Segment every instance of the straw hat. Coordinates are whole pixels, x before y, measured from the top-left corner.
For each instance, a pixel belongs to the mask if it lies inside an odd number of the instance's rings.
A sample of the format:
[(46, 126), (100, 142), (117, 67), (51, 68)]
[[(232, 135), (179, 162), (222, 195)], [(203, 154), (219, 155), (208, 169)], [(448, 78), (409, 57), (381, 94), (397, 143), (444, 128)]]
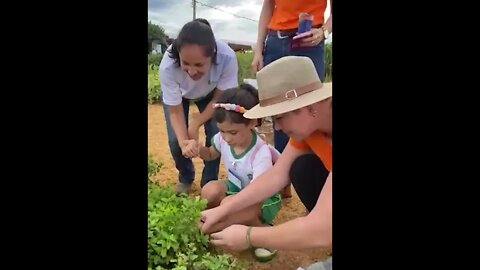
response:
[(257, 73), (257, 78), (259, 98), (259, 104), (244, 113), (244, 117), (250, 119), (254, 119), (281, 114), (301, 108), (326, 99), (332, 96), (332, 83), (322, 83), (319, 78), (314, 65), (311, 59), (307, 57), (293, 56), (286, 56), (275, 61), (266, 66)]

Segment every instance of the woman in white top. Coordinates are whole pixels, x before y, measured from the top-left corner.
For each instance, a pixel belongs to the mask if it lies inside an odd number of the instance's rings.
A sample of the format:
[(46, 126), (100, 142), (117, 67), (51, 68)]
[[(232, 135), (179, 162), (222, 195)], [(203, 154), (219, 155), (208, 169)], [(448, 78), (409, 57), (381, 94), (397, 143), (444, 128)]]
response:
[[(221, 91), (238, 86), (238, 67), (235, 53), (225, 42), (215, 39), (213, 32), (207, 20), (197, 19), (184, 25), (176, 39), (168, 49), (160, 64), (160, 78), (165, 116), (166, 120), (169, 147), (177, 169), (179, 173), (179, 182), (177, 186), (177, 192), (189, 192), (195, 175), (192, 160), (186, 157), (188, 152), (193, 150), (187, 147), (190, 140), (198, 140), (199, 127), (204, 126), (207, 139), (205, 145), (210, 146), (211, 139), (218, 131), (216, 123), (211, 119), (214, 111), (212, 107)], [(202, 188), (210, 180), (218, 179), (219, 164), (220, 160), (204, 161), (205, 166), (202, 173), (201, 184)], [(191, 102), (195, 103), (200, 112), (189, 123), (188, 119), (189, 107)]]

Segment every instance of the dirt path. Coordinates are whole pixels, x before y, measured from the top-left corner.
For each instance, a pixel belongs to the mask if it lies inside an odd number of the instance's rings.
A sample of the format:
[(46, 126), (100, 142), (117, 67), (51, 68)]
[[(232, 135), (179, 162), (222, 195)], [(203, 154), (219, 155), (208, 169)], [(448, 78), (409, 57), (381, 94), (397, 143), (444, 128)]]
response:
[[(152, 154), (155, 160), (163, 162), (164, 165), (159, 173), (153, 179), (162, 184), (169, 183), (173, 185), (177, 182), (177, 171), (170, 154), (167, 140), (167, 134), (162, 105), (158, 104), (148, 106), (148, 152)], [(326, 258), (327, 250), (306, 250), (304, 251), (279, 251), (278, 255), (271, 262), (265, 263), (257, 263), (249, 252), (235, 253), (231, 252), (236, 256), (249, 261), (249, 269), (284, 269), (293, 270), (300, 266), (304, 267), (315, 261), (321, 260)], [(305, 210), (298, 198), (292, 187), (293, 198), (284, 199), (282, 208), (273, 224), (279, 224), (300, 216), (304, 215)], [(196, 179), (193, 186), (193, 195), (200, 195), (199, 181), (203, 167), (203, 162), (199, 159), (194, 159), (194, 163), (196, 170)], [(226, 175), (221, 163), (219, 176), (222, 180)], [(200, 133), (200, 141), (205, 141), (203, 128)], [(190, 110), (190, 114), (198, 111), (194, 105)]]

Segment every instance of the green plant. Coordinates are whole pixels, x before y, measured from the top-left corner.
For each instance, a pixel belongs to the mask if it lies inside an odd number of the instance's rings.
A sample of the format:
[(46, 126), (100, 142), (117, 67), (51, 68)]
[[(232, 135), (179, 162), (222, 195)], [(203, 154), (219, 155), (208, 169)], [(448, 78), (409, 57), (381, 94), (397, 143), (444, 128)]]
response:
[(148, 55), (148, 65), (154, 65), (159, 66), (161, 61), (163, 57), (163, 54), (157, 53), (159, 54), (155, 54), (151, 53), (149, 54)]
[(158, 65), (149, 65), (148, 68), (148, 103), (152, 104), (161, 100), (162, 94), (159, 75), (159, 69)]
[(152, 42), (155, 41), (166, 41), (164, 40), (168, 37), (166, 36), (164, 28), (158, 25), (154, 24), (150, 21), (148, 21), (148, 52), (150, 53), (152, 49)]
[(149, 266), (154, 266), (161, 265), (165, 267), (172, 266), (180, 253), (186, 254), (188, 250), (202, 250), (206, 248), (208, 243), (208, 237), (202, 234), (200, 230), (196, 227), (199, 219), (201, 209), (207, 204), (199, 198), (191, 199), (185, 196), (178, 197), (172, 188), (162, 188), (150, 183), (148, 194), (148, 242)]
[(163, 165), (161, 162), (155, 162), (151, 154), (148, 154), (148, 178), (151, 179), (151, 177), (157, 174), (160, 170)]
[(234, 269), (246, 269), (247, 265), (245, 261), (239, 260), (230, 255), (226, 254), (218, 255), (214, 255), (207, 253), (198, 261), (193, 264), (193, 269), (198, 270), (202, 269), (209, 270), (213, 270)]
[(238, 65), (238, 80), (239, 84), (243, 83), (244, 78), (253, 78), (254, 76), (252, 75), (250, 67), (253, 59), (253, 53), (251, 52), (236, 52), (236, 54)]
[(325, 46), (324, 56), (325, 58), (325, 82), (331, 82), (332, 80), (332, 43), (326, 43)]
[(176, 195), (175, 191), (170, 187), (161, 187), (149, 182), (148, 189), (148, 269), (157, 270), (161, 269), (192, 270), (229, 269), (245, 269), (245, 263), (236, 259), (230, 255), (225, 254), (221, 255), (212, 253), (216, 251), (209, 248), (208, 237), (201, 232), (197, 226), (200, 215), (200, 211), (206, 206), (206, 201), (198, 197), (192, 198), (185, 195)]

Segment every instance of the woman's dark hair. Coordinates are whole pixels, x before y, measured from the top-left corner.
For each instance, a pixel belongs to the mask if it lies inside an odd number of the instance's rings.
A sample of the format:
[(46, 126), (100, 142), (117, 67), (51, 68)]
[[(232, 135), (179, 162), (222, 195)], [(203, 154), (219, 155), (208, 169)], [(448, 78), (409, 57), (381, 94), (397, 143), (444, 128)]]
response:
[(211, 26), (209, 22), (207, 22), (209, 21), (203, 18), (197, 18), (192, 21), (195, 21), (201, 22), (209, 26), (210, 28)]
[(170, 57), (174, 59), (175, 63), (180, 67), (180, 58), (179, 53), (182, 47), (186, 44), (195, 44), (204, 47), (204, 52), (206, 57), (211, 57), (213, 64), (216, 64), (216, 58), (217, 48), (215, 38), (209, 22), (206, 19), (198, 18), (184, 25), (178, 35), (176, 39), (173, 41), (171, 49), (168, 51)]
[[(252, 108), (259, 103), (258, 91), (254, 87), (249, 84), (242, 84), (237, 88), (233, 88), (223, 91), (219, 98), (218, 97), (217, 103), (226, 103), (235, 104), (243, 107), (247, 110)], [(234, 123), (242, 123), (246, 125), (250, 123), (251, 119), (244, 118), (242, 113), (224, 109), (225, 108), (216, 108), (214, 114), (214, 118), (218, 123), (222, 123), (227, 119)]]

